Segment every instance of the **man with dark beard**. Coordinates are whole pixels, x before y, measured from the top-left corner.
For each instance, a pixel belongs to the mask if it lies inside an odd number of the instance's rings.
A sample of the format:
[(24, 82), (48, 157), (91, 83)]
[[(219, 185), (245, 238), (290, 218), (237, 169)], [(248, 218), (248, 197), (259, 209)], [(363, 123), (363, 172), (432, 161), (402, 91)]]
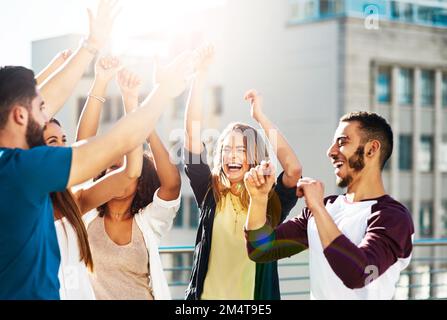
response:
[(183, 92), (186, 87), (192, 55), (183, 54), (167, 67), (157, 68), (154, 77), (154, 90), (135, 112), (124, 117), (108, 133), (69, 148), (47, 147), (43, 145), (43, 129), (48, 120), (44, 100), (37, 85), (33, 71), (20, 67), (8, 67), (0, 68), (0, 300), (56, 300), (60, 299), (58, 275), (60, 255), (54, 222), (53, 209), (49, 193), (62, 191), (82, 183), (96, 176), (120, 158), (142, 144), (151, 133), (169, 101)]
[(307, 206), (301, 215), (273, 229), (266, 224), (266, 200), (274, 182), (272, 164), (264, 163), (247, 174), (245, 180), (251, 199), (246, 228), (247, 247), (251, 259), (258, 262), (268, 262), (291, 256), (306, 249), (310, 250), (309, 261), (311, 292), (312, 299), (393, 299), (396, 284), (401, 271), (408, 266), (411, 256), (414, 229), (410, 213), (404, 206), (386, 194), (381, 174), (386, 162), (391, 157), (393, 146), (393, 135), (392, 130), (387, 121), (375, 113), (357, 112), (345, 115), (341, 120), (328, 154), (334, 167), (338, 186), (348, 189), (345, 195), (324, 197), (324, 187), (322, 183), (310, 178), (300, 179), (297, 188), (298, 197), (304, 196)]

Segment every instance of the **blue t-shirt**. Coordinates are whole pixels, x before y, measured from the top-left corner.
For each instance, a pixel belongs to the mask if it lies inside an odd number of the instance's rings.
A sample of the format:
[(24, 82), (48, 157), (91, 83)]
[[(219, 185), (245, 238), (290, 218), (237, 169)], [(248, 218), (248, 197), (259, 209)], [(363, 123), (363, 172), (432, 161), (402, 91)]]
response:
[(60, 255), (54, 223), (53, 209), (49, 193), (65, 190), (68, 183), (72, 158), (72, 148), (38, 147), (30, 150), (10, 149), (0, 149), (0, 300), (59, 300), (59, 288), (58, 273), (60, 262)]

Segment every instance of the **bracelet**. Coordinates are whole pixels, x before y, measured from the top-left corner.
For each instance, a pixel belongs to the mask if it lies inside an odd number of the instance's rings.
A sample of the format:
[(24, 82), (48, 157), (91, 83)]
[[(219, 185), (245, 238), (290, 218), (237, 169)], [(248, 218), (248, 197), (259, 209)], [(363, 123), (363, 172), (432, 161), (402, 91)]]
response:
[(97, 100), (101, 102), (101, 103), (105, 103), (106, 101), (106, 99), (101, 97), (96, 96), (92, 94), (89, 94), (88, 96)]
[(99, 50), (91, 45), (89, 44), (87, 39), (82, 39), (81, 42), (81, 47), (85, 49), (91, 54), (94, 56), (96, 56), (98, 54)]

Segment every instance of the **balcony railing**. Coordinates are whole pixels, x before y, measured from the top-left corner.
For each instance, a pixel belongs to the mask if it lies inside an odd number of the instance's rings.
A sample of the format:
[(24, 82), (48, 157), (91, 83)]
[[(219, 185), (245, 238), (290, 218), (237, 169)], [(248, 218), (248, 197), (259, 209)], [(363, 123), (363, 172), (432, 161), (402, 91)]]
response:
[[(423, 239), (415, 241), (412, 259), (408, 268), (403, 271), (397, 284), (395, 299), (400, 300), (410, 300), (447, 299), (447, 239)], [(310, 296), (310, 282), (308, 270), (307, 253), (302, 253), (292, 258), (281, 260), (279, 264), (279, 269), (281, 292), (282, 299), (287, 300), (295, 299), (300, 300), (307, 300)], [(192, 266), (193, 246), (182, 246), (180, 247), (164, 247), (160, 248), (165, 268), (166, 275), (168, 279), (170, 288), (174, 299), (183, 300), (185, 290), (188, 284)]]

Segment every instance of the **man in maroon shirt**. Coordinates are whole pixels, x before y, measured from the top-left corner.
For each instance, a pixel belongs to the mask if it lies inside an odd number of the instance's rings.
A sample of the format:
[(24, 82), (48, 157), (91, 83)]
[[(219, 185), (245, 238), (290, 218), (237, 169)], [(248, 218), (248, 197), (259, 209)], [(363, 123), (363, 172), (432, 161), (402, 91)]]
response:
[(251, 259), (258, 262), (272, 261), (291, 256), (308, 248), (310, 252), (309, 263), (310, 267), (311, 297), (317, 299), (391, 299), (394, 295), (395, 287), (401, 272), (410, 262), (414, 229), (410, 213), (404, 206), (386, 194), (382, 178), (382, 171), (386, 162), (391, 157), (393, 146), (393, 135), (392, 130), (387, 121), (375, 113), (358, 112), (348, 114), (341, 118), (333, 143), (327, 153), (334, 167), (338, 186), (348, 189), (346, 195), (324, 197), (324, 185), (319, 181), (305, 177), (298, 182), (297, 194), (305, 199), (307, 206), (300, 216), (284, 223), (273, 229), (266, 223), (266, 201), (274, 182), (272, 164), (265, 163), (249, 172), (245, 178), (246, 183), (251, 199), (246, 227), (247, 247)]

